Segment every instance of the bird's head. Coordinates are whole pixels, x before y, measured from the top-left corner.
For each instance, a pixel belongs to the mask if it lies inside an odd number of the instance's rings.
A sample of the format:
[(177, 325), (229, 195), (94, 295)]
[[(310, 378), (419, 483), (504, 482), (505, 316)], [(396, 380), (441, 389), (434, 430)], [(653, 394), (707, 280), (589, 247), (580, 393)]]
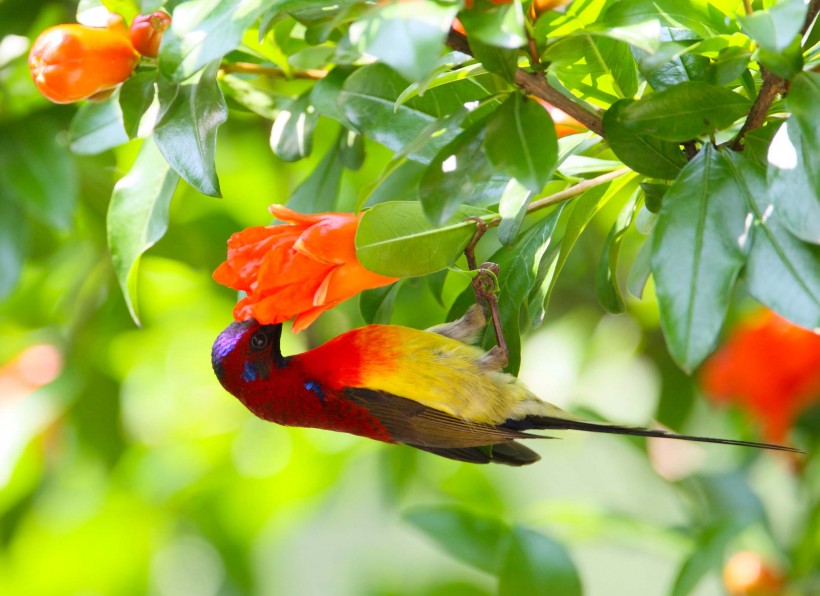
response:
[(212, 346), (212, 366), (217, 377), (225, 389), (239, 397), (243, 387), (250, 383), (269, 378), (272, 368), (282, 367), (285, 361), (280, 350), (281, 324), (269, 325), (261, 325), (255, 319), (233, 323), (220, 333)]

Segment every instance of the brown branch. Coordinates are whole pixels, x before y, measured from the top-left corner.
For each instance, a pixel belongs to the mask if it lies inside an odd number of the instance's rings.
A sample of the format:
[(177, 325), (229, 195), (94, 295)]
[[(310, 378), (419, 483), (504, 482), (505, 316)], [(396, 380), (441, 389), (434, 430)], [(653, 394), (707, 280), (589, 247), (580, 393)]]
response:
[[(756, 98), (745, 121), (737, 135), (728, 145), (732, 150), (739, 151), (743, 149), (743, 139), (747, 133), (760, 127), (764, 124), (770, 108), (777, 95), (787, 92), (789, 87), (789, 81), (766, 70), (761, 67), (763, 82)], [(820, 0), (812, 0), (809, 6), (805, 20), (800, 32), (801, 37), (806, 33), (820, 11)]]
[(224, 62), (220, 65), (220, 69), (227, 74), (251, 74), (263, 76), (271, 78), (294, 79), (317, 80), (324, 78), (328, 74), (327, 71), (311, 69), (305, 70), (298, 70), (288, 73), (279, 68), (244, 62)]
[[(601, 137), (605, 137), (601, 116), (597, 113), (593, 112), (574, 102), (548, 85), (545, 76), (540, 73), (529, 72), (519, 68), (514, 75), (514, 80), (516, 84), (528, 93), (551, 104), (577, 120), (587, 128)], [(467, 38), (456, 31), (450, 30), (447, 41), (447, 45), (457, 51), (467, 54), (472, 55)]]

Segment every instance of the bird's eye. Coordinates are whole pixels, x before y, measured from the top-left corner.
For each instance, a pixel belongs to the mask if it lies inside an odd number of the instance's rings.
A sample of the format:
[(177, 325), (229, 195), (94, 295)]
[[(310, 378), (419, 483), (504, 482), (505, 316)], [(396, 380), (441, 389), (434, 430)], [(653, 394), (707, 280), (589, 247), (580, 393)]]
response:
[(261, 331), (257, 331), (257, 332), (253, 334), (250, 340), (250, 348), (256, 351), (259, 351), (267, 347), (269, 343), (269, 336), (265, 333)]

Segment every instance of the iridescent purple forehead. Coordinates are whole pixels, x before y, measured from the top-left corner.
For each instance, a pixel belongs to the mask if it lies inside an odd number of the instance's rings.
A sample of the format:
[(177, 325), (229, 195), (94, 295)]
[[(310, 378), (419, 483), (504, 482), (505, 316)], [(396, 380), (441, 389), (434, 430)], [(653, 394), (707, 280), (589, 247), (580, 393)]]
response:
[(215, 341), (212, 348), (212, 363), (215, 367), (219, 363), (229, 354), (234, 350), (237, 344), (249, 328), (258, 323), (255, 320), (252, 319), (240, 322), (234, 322), (221, 332)]

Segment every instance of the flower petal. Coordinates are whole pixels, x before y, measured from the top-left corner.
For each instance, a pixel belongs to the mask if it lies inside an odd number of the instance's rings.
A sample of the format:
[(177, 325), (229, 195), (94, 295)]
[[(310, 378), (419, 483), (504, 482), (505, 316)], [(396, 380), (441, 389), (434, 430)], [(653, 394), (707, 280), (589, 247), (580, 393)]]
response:
[(340, 264), (357, 260), (355, 245), (355, 237), (357, 230), (359, 218), (352, 214), (341, 213), (339, 214), (325, 214), (322, 220), (305, 230), (294, 245), (295, 249), (317, 260), (325, 263)]
[[(322, 303), (339, 302), (346, 300), (364, 290), (391, 284), (399, 279), (381, 276), (366, 269), (357, 262), (344, 264), (332, 270), (322, 284), (327, 284), (327, 289), (323, 297)], [(313, 303), (316, 304), (316, 298)]]
[(292, 328), (292, 333), (298, 333), (310, 326), (322, 313), (337, 305), (338, 301), (320, 306), (314, 308), (299, 314), (294, 321)]
[(274, 204), (269, 206), (268, 211), (276, 218), (289, 224), (312, 225), (320, 221), (326, 214), (303, 214), (292, 210), (281, 204)]

